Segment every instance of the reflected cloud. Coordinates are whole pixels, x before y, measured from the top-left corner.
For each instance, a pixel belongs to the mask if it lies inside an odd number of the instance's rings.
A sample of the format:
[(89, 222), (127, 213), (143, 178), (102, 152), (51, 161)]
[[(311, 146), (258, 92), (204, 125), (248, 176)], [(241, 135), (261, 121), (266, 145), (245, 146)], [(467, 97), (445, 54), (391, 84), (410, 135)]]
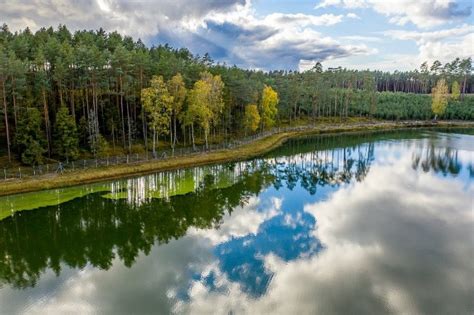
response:
[(251, 197), (246, 205), (237, 207), (233, 210), (232, 214), (228, 213), (223, 218), (222, 224), (220, 224), (218, 229), (208, 230), (197, 229), (192, 227), (188, 231), (188, 236), (201, 237), (206, 239), (214, 246), (228, 241), (233, 238), (237, 238), (249, 235), (255, 235), (262, 223), (274, 217), (280, 213), (281, 209), (282, 200), (278, 198), (271, 198), (271, 204), (268, 208), (261, 209), (260, 198), (256, 197)]
[[(474, 137), (419, 133), (414, 138), (396, 134), (357, 136), (339, 137), (294, 140), (259, 160), (219, 166), (214, 169), (170, 174), (155, 174), (159, 180), (142, 178), (124, 182), (114, 193), (125, 192), (124, 196), (114, 199), (103, 198), (103, 192), (98, 192), (52, 207), (19, 213), (0, 222), (0, 313), (89, 313), (116, 314), (170, 312), (187, 314), (220, 313), (256, 314), (466, 314), (473, 309), (474, 284), (471, 280), (474, 273), (472, 231), (474, 224), (474, 186), (468, 172), (474, 161), (471, 148), (467, 145)], [(428, 172), (413, 166), (413, 160), (428, 161)], [(450, 171), (449, 164), (460, 165), (455, 176), (440, 176)], [(148, 198), (160, 185), (169, 189), (155, 198)], [(172, 194), (188, 186), (193, 190), (182, 194)], [(177, 178), (188, 184), (176, 183)]]
[[(154, 248), (148, 256), (142, 254), (138, 257), (134, 268), (130, 269), (124, 266), (117, 257), (108, 271), (94, 268), (90, 266), (79, 272), (73, 272), (68, 268), (60, 275), (56, 276), (51, 272), (51, 276), (58, 285), (43, 289), (40, 295), (33, 299), (25, 293), (21, 294), (11, 289), (2, 292), (0, 296), (0, 314), (52, 314), (151, 314), (160, 311), (160, 313), (170, 313), (173, 305), (173, 293), (178, 289), (186, 288), (189, 280), (189, 275), (195, 270), (200, 271), (211, 262), (212, 257), (206, 244), (196, 239), (186, 237), (175, 242), (162, 246)], [(39, 284), (44, 284), (49, 279), (43, 278)]]
[(412, 168), (410, 150), (395, 159), (387, 159), (393, 163), (373, 166), (366, 179), (342, 187), (327, 200), (305, 205), (304, 211), (314, 216), (318, 220), (312, 234), (323, 243), (324, 249), (317, 255), (288, 261), (270, 252), (262, 258), (266, 272), (272, 273), (272, 278), (264, 295), (256, 297), (245, 291), (240, 284), (226, 277), (219, 279), (228, 287), (224, 293), (208, 289), (197, 281), (189, 290), (189, 300), (177, 302), (175, 312), (180, 313), (200, 314), (212, 312), (216, 309), (241, 314), (393, 314), (468, 314), (473, 308), (474, 284), (472, 284), (474, 248), (471, 238), (474, 223), (473, 202), (474, 188), (464, 189), (463, 182), (455, 178), (438, 177), (435, 173), (418, 173)]

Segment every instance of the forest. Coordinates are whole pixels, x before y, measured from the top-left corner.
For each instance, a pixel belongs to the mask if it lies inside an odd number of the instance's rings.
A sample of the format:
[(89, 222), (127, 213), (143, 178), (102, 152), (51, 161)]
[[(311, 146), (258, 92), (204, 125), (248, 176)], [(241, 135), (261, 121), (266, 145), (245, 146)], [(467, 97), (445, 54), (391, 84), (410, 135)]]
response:
[(217, 142), (230, 138), (236, 138), (266, 130), (275, 126), (316, 123), (326, 117), (343, 120), (349, 117), (366, 117), (395, 120), (440, 118), (445, 119), (474, 120), (474, 82), (471, 58), (465, 59), (456, 58), (444, 65), (438, 61), (422, 64), (419, 69), (403, 72), (362, 71), (339, 68), (324, 69), (319, 61), (311, 70), (302, 72), (289, 70), (265, 71), (243, 69), (214, 61), (210, 55), (193, 55), (187, 48), (176, 49), (166, 45), (147, 47), (142, 41), (114, 32), (107, 33), (102, 29), (70, 32), (64, 24), (56, 28), (42, 28), (34, 33), (28, 28), (18, 32), (11, 32), (6, 24), (0, 28), (0, 93), (1, 97), (0, 152), (7, 166), (16, 161), (31, 165), (39, 165), (51, 160), (66, 161), (87, 157), (151, 151), (154, 155), (163, 147), (187, 146)]

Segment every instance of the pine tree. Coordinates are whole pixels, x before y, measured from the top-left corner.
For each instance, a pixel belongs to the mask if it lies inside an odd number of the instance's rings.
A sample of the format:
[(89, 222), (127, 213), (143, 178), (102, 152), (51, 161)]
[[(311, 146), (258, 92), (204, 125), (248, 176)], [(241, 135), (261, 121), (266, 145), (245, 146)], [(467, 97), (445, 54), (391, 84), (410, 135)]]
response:
[(7, 97), (6, 82), (8, 78), (9, 74), (9, 61), (6, 52), (1, 45), (0, 47), (0, 93), (2, 94), (3, 112), (5, 127), (5, 133), (7, 145), (8, 158), (11, 162), (11, 153), (10, 132), (8, 114), (8, 104)]
[(29, 165), (36, 165), (43, 164), (44, 160), (43, 154), (48, 151), (44, 148), (46, 147), (46, 140), (42, 131), (41, 130), (41, 122), (42, 120), (40, 112), (35, 108), (27, 108), (27, 110), (21, 115), (19, 120), (15, 138), (15, 143), (20, 153), (20, 157), (22, 162)]
[(55, 131), (56, 149), (58, 154), (61, 158), (65, 158), (68, 163), (70, 159), (77, 159), (79, 152), (79, 140), (77, 132), (77, 127), (74, 118), (70, 114), (68, 108), (64, 106), (61, 106), (57, 114), (55, 124)]

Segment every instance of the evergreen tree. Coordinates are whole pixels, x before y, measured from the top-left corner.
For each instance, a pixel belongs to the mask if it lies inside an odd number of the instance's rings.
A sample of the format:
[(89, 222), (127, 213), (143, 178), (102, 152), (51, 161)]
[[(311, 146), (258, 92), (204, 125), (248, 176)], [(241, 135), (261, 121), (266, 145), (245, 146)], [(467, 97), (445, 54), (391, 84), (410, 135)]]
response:
[(41, 121), (42, 121), (40, 112), (35, 108), (27, 108), (25, 112), (21, 115), (19, 120), (15, 138), (15, 143), (20, 154), (21, 161), (26, 164), (31, 165), (38, 165), (43, 164), (44, 160), (43, 154), (46, 152), (46, 140), (41, 129)]
[(6, 86), (9, 73), (9, 61), (5, 49), (0, 44), (0, 93), (2, 94), (3, 112), (5, 127), (5, 133), (7, 146), (8, 158), (11, 162), (11, 153), (10, 132), (8, 114), (8, 106), (7, 93)]
[(68, 163), (70, 159), (77, 159), (79, 152), (79, 141), (76, 124), (74, 118), (70, 114), (68, 108), (64, 106), (61, 106), (57, 114), (55, 124), (55, 131), (56, 149), (58, 154), (61, 158), (65, 158)]

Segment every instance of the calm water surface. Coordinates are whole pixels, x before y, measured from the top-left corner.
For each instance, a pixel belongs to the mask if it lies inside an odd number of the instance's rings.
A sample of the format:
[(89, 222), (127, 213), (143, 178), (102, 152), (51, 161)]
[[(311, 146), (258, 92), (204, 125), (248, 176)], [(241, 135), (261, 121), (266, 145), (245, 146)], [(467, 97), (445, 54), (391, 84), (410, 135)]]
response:
[(80, 187), (0, 198), (0, 314), (166, 314), (170, 313), (219, 314), (472, 314), (474, 310), (474, 131), (426, 131), (318, 137), (293, 140), (264, 157), (250, 161), (189, 169)]

